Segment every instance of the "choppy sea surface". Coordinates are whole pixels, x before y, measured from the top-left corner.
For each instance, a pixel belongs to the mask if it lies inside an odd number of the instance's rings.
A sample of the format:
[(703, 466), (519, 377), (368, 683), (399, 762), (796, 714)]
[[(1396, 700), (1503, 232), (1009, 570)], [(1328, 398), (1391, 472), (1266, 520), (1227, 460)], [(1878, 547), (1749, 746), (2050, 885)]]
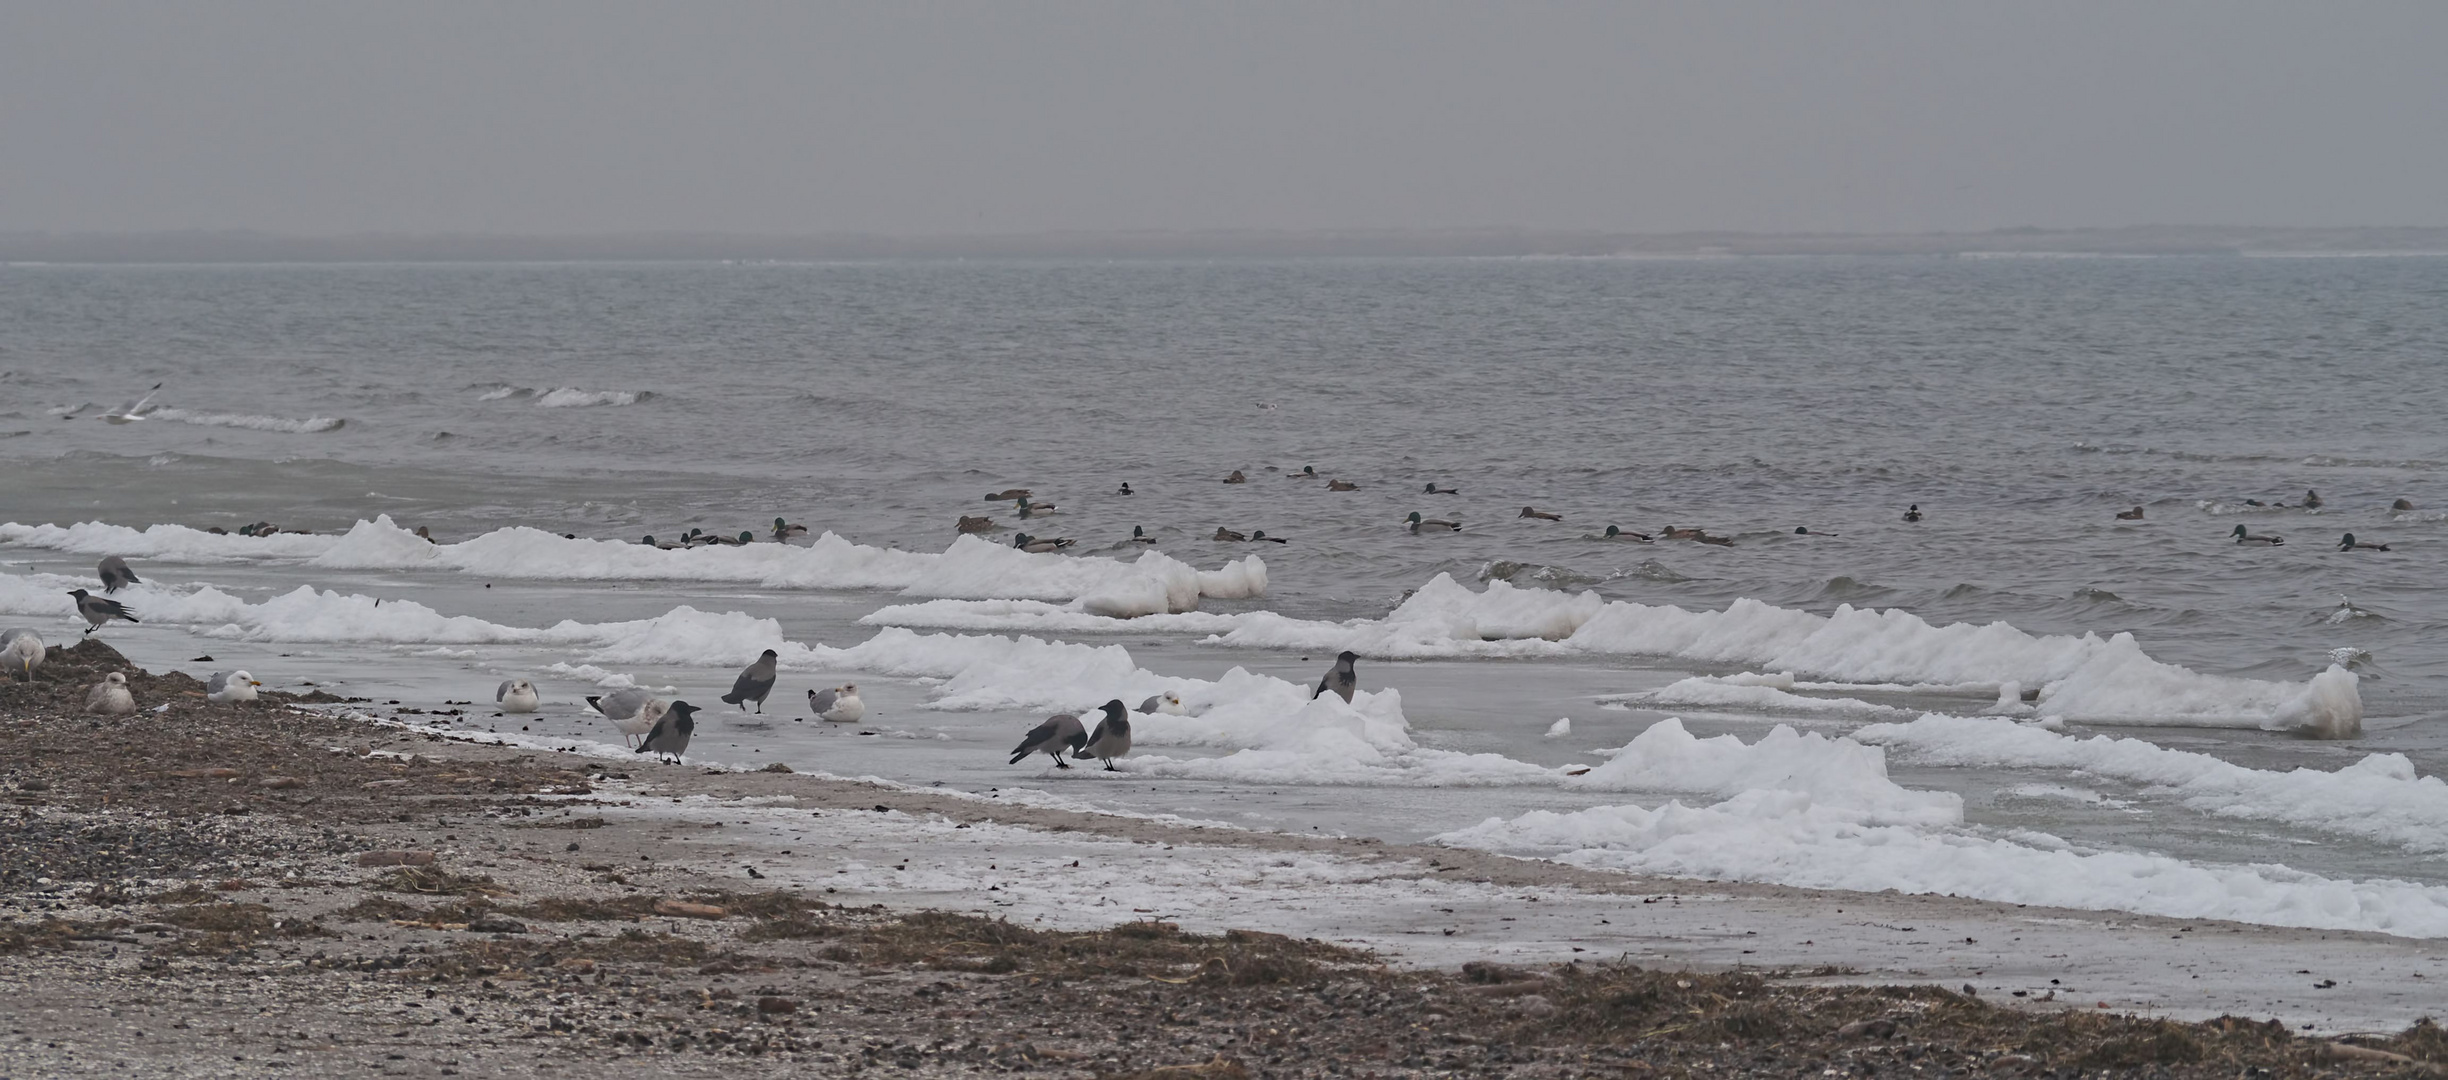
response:
[[(275, 687), (318, 685), (429, 710), (531, 676), (548, 702), (538, 717), (446, 716), (440, 722), (613, 753), (622, 740), (577, 702), (630, 679), (707, 706), (694, 755), (1293, 830), (1426, 838), (1627, 869), (2448, 936), (2448, 655), (2447, 258), (1826, 259), (0, 267), (0, 619), (64, 642), (81, 630), (62, 594), (113, 553), (146, 577), (105, 637), (146, 667), (245, 668)], [(1004, 761), (1037, 718), (1170, 688), (1195, 715), (1146, 717), (1120, 773)], [(761, 647), (784, 652), (782, 683), (760, 719), (713, 701)], [(792, 543), (654, 551), (640, 537), (766, 530), (777, 515), (810, 528)], [(849, 727), (806, 720), (806, 688), (857, 682), (871, 716)], [(1355, 706), (1306, 697), (1339, 648), (1364, 656)], [(1605, 540), (1606, 528), (1700, 528), (1733, 544)], [(1058, 507), (1028, 521), (980, 495), (1011, 486)], [(1019, 530), (1078, 542), (1058, 556), (995, 550)], [(209, 535), (261, 520), (316, 534), (260, 539)], [(961, 515), (991, 515), (999, 530), (954, 544)], [(162, 383), (142, 420), (102, 418)], [(1412, 511), (1464, 526), (1442, 535), (1404, 528)], [(1217, 528), (1288, 538), (1284, 545), (1214, 540)], [(2338, 551), (2344, 532), (2389, 551)], [(2237, 525), (2285, 544), (2237, 545)]]

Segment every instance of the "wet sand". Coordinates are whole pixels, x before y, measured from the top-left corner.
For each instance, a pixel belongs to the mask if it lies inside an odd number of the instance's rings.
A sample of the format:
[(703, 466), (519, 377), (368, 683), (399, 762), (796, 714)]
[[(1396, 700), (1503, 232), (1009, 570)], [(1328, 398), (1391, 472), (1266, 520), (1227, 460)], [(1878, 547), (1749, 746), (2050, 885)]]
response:
[[(1445, 848), (1261, 832), (776, 771), (747, 773), (525, 749), (267, 701), (214, 706), (184, 677), (132, 674), (141, 711), (129, 719), (80, 716), (83, 687), (122, 660), (93, 642), (55, 651), (34, 684), (0, 686), (0, 794), (12, 819), (0, 851), (0, 1075), (693, 1075), (887, 1070), (1173, 1076), (1426, 1074), (1611, 1075), (1911, 1071), (2016, 1074), (2147, 1066), (2181, 1076), (2416, 1069), (2306, 1034), (2399, 1031), (2430, 1010), (2448, 963), (2443, 943), (1912, 897), (1644, 879)], [(2426, 1025), (2370, 1045), (2448, 1061), (2448, 1040)]]

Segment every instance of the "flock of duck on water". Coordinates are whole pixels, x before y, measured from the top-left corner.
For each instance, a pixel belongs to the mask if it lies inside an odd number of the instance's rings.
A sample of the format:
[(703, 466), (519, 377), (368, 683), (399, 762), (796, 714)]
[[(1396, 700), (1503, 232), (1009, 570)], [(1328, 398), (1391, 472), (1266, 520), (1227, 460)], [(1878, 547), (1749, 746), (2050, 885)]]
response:
[[(684, 700), (667, 701), (639, 686), (585, 698), (589, 708), (614, 724), (637, 753), (654, 753), (676, 762), (686, 752), (701, 709)], [(1108, 767), (1131, 750), (1131, 710), (1117, 699), (1106, 702), (1093, 730), (1073, 713), (1056, 714), (1031, 729), (1012, 753), (1012, 765), (1041, 752), (1061, 768), (1071, 767), (1064, 757), (1101, 760)], [(778, 681), (777, 652), (769, 649), (740, 673), (722, 702), (759, 713)], [(36, 630), (18, 626), (0, 632), (0, 671), (30, 682), (48, 653)], [(811, 715), (829, 723), (855, 723), (866, 714), (855, 684), (806, 690)], [(136, 614), (118, 600), (80, 588), (69, 591), (89, 636), (113, 621), (139, 622)], [(137, 707), (125, 674), (113, 671), (87, 690), (86, 712), (104, 715), (130, 715)], [(261, 682), (244, 669), (213, 672), (204, 695), (216, 704), (255, 701)], [(1655, 533), (1639, 533), (1608, 524), (1602, 538), (1647, 543), (1662, 539), (1732, 547), (1734, 539), (1671, 525)], [(530, 679), (512, 678), (498, 684), (494, 698), (503, 714), (532, 714), (542, 709), (541, 697)], [(675, 541), (646, 536), (642, 543), (664, 549), (746, 545), (757, 539), (749, 530), (727, 537), (692, 528)], [(1313, 692), (1312, 698), (1331, 692), (1350, 702), (1356, 689), (1355, 653), (1345, 651)], [(1013, 503), (1013, 513), (1023, 521), (1055, 513), (1056, 505), (1033, 500), (1031, 489), (1012, 488), (987, 494), (984, 501)], [(113, 594), (140, 580), (121, 556), (102, 558), (96, 570), (105, 594)], [(1076, 541), (1016, 531), (1011, 546), (1024, 551), (1052, 554), (1074, 546)], [(1464, 527), (1458, 520), (1428, 518), (1415, 510), (1405, 520), (1412, 533), (1458, 532)], [(1143, 700), (1135, 712), (1180, 715), (1187, 711), (1178, 695), (1168, 692)], [(2238, 545), (2281, 546), (2285, 538), (2237, 524), (2229, 535)], [(2246, 498), (2244, 505), (2255, 508), (2319, 510), (2325, 503), (2315, 489), (2294, 505)], [(1259, 529), (1247, 534), (1219, 526), (1214, 541), (1289, 543)], [(956, 531), (971, 536), (1003, 529), (991, 517), (962, 515)], [(776, 517), (768, 538), (781, 543), (809, 534), (808, 527)], [(1325, 480), (1330, 491), (1358, 491), (1357, 483), (1322, 477), (1310, 465), (1286, 476), (1298, 480)], [(2366, 542), (2347, 531), (2338, 542), (2338, 551), (2390, 551), (2388, 544)], [(302, 532), (259, 521), (236, 530), (238, 535), (261, 536)], [(1519, 518), (1561, 522), (1563, 515), (1524, 505)], [(2145, 510), (2138, 505), (2113, 515), (2120, 521), (2144, 520)], [(1454, 496), (1459, 489), (1430, 482), (1422, 494)], [(1154, 544), (1142, 526), (1135, 526), (1125, 543)], [(1908, 524), (1925, 519), (1917, 503), (1901, 515)], [(2395, 512), (2415, 509), (2412, 501), (2398, 497), (2390, 506)], [(1249, 479), (1236, 469), (1222, 483), (1245, 484)], [(1835, 536), (1826, 532), (1797, 526), (1796, 535)], [(414, 535), (437, 543), (427, 528), (418, 527)], [(1116, 494), (1136, 494), (1126, 481)]]

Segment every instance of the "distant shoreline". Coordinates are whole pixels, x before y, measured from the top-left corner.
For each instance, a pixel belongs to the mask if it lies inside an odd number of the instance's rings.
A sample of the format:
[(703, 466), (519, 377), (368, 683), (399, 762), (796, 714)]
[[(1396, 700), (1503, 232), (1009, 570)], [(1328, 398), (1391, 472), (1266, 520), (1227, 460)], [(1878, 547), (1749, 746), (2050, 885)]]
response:
[(311, 236), (248, 231), (105, 233), (0, 232), (0, 264), (745, 261), (798, 262), (979, 259), (1621, 258), (1698, 258), (1760, 256), (2411, 256), (2448, 254), (2448, 227), (2287, 228), (2196, 226), (2136, 226), (2118, 228), (1903, 234), (1820, 234), (1717, 232), (1650, 234), (1516, 229), (1396, 230), (1056, 232), (988, 235), (896, 236), (845, 233), (785, 236), (664, 232), (576, 235), (379, 234)]

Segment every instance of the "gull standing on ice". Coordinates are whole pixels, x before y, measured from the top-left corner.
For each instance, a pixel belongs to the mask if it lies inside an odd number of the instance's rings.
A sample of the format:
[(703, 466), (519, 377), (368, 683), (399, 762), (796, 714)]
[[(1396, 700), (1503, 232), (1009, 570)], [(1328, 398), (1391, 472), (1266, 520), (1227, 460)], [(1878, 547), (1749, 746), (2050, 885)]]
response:
[(1028, 732), (1023, 741), (1012, 753), (1009, 764), (1016, 765), (1033, 753), (1042, 752), (1053, 758), (1057, 767), (1067, 769), (1071, 766), (1062, 759), (1066, 751), (1076, 754), (1087, 742), (1087, 732), (1079, 719), (1074, 715), (1065, 713), (1053, 716)]
[(90, 687), (86, 699), (85, 712), (106, 715), (128, 715), (135, 712), (136, 706), (125, 675), (115, 671), (106, 675), (103, 680)]
[(502, 681), (497, 687), (496, 699), (503, 713), (535, 713), (540, 707), (540, 696), (531, 682), (523, 678)]
[(91, 595), (81, 587), (67, 593), (76, 599), (77, 610), (88, 624), (88, 636), (115, 618), (133, 623), (140, 622), (127, 607), (116, 601)]
[(1174, 692), (1168, 691), (1148, 698), (1134, 711), (1145, 714), (1186, 715), (1187, 710), (1179, 695)]
[(649, 732), (661, 718), (666, 706), (644, 687), (632, 687), (618, 690), (609, 695), (585, 697), (587, 704), (612, 721), (628, 742)]
[(1127, 712), (1121, 700), (1115, 698), (1102, 706), (1104, 716), (1080, 753), (1084, 757), (1092, 757), (1103, 761), (1108, 771), (1118, 771), (1113, 760), (1125, 755), (1131, 750), (1131, 727)]
[(827, 722), (850, 723), (858, 721), (864, 714), (863, 703), (853, 683), (834, 688), (808, 691), (809, 704), (814, 715)]
[(637, 748), (636, 753), (656, 753), (673, 762), (679, 762), (684, 755), (694, 731), (693, 715), (698, 709), (684, 701), (673, 701), (662, 718), (655, 723), (645, 739)]
[(776, 665), (778, 658), (777, 650), (769, 649), (763, 651), (759, 658), (739, 674), (730, 693), (720, 697), (724, 703), (737, 705), (744, 711), (748, 711), (747, 702), (753, 700), (756, 704), (756, 711), (761, 714), (763, 701), (768, 697), (777, 679)]
[(98, 575), (106, 594), (115, 593), (124, 587), (140, 583), (140, 579), (136, 576), (123, 559), (117, 556), (107, 556), (98, 564)]
[(243, 669), (229, 672), (215, 672), (207, 683), (207, 700), (219, 703), (236, 703), (251, 702), (257, 700), (257, 688), (262, 684)]
[(1329, 692), (1335, 693), (1348, 704), (1353, 700), (1357, 684), (1354, 664), (1358, 658), (1355, 652), (1345, 650), (1338, 655), (1335, 666), (1324, 676), (1312, 696), (1313, 700)]
[(34, 670), (45, 661), (47, 653), (44, 644), (33, 629), (19, 627), (0, 632), (0, 669), (14, 674), (23, 681), (32, 681)]

